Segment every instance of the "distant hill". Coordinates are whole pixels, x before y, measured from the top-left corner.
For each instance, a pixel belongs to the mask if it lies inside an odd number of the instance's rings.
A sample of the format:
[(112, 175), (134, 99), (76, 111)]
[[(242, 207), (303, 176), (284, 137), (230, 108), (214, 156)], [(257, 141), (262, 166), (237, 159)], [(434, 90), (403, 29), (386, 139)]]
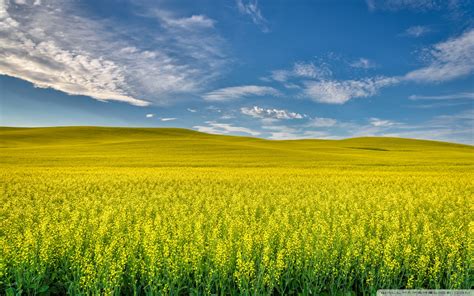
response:
[(340, 140), (293, 140), (279, 141), (237, 136), (213, 135), (185, 129), (171, 128), (126, 128), (104, 127), (68, 127), (22, 128), (0, 127), (0, 164), (5, 165), (40, 166), (137, 166), (141, 167), (168, 166), (194, 166), (269, 167), (276, 166), (301, 167), (357, 165), (363, 167), (367, 165), (384, 166), (431, 166), (435, 165), (470, 166), (474, 165), (474, 146), (432, 141), (396, 138), (374, 137), (355, 138)]

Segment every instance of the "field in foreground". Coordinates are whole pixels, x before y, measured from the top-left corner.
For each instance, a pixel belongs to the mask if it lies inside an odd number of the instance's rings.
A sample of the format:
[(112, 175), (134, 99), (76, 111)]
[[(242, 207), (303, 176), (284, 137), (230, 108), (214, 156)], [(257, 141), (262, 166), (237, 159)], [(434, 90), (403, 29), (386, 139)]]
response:
[(71, 127), (67, 128), (0, 128), (1, 223), (0, 236), (0, 294), (32, 293), (109, 294), (327, 294), (372, 294), (380, 288), (473, 288), (474, 184), (474, 147), (447, 143), (389, 138), (360, 138), (336, 141), (312, 140), (290, 141), (269, 141), (251, 138), (210, 135), (179, 129), (143, 129)]

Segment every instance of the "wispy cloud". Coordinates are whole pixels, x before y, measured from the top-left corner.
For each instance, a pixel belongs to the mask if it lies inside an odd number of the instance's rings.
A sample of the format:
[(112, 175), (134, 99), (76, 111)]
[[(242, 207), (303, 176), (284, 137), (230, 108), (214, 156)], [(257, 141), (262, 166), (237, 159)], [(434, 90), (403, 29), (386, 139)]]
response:
[(409, 96), (410, 101), (411, 100), (451, 100), (466, 99), (473, 100), (474, 98), (474, 92), (461, 92), (463, 93), (459, 93), (440, 95), (413, 95)]
[(313, 118), (308, 122), (306, 126), (311, 127), (319, 127), (317, 128), (324, 127), (331, 127), (336, 125), (337, 124), (337, 120), (336, 119), (320, 117), (317, 117)]
[(169, 121), (173, 121), (177, 119), (178, 118), (160, 118), (160, 121), (166, 122)]
[(372, 119), (371, 117), (369, 121), (372, 126), (379, 127), (390, 127), (398, 124), (400, 123), (390, 120), (385, 120), (373, 117)]
[(317, 66), (312, 62), (306, 63), (308, 62), (297, 62), (293, 64), (293, 68), (289, 70), (275, 70), (271, 72), (270, 78), (276, 81), (281, 82), (287, 82), (290, 78), (309, 79), (324, 79), (329, 78), (332, 74), (331, 70), (326, 65), (322, 64)]
[(125, 27), (109, 19), (92, 19), (85, 15), (75, 1), (55, 1), (51, 0), (20, 2), (11, 5), (5, 0), (0, 0), (0, 73), (28, 81), (41, 88), (52, 88), (73, 95), (85, 95), (102, 101), (114, 100), (142, 106), (154, 103), (160, 104), (169, 102), (182, 95), (196, 92), (217, 76), (225, 60), (221, 47), (222, 41), (212, 29), (213, 21), (202, 15), (174, 18), (170, 14), (165, 21), (161, 19), (153, 30), (130, 23)]
[[(442, 127), (445, 126), (452, 126), (457, 123), (463, 122), (467, 122), (471, 124), (471, 129), (474, 125), (474, 110), (472, 107), (471, 109), (465, 110), (454, 114), (444, 115), (439, 115), (435, 117), (434, 118), (431, 122), (433, 125), (437, 125)], [(470, 131), (474, 134), (474, 129)]]
[(366, 0), (366, 3), (370, 11), (379, 10), (391, 10), (395, 11), (405, 9), (424, 11), (431, 10), (436, 10), (440, 9), (449, 5), (448, 2), (455, 2), (457, 1), (435, 0)]
[(213, 105), (212, 105), (205, 107), (205, 109), (213, 112), (221, 113), (222, 111), (221, 109)]
[(260, 9), (258, 4), (258, 0), (236, 0), (237, 7), (240, 13), (246, 15), (247, 15), (251, 18), (253, 23), (256, 25), (265, 33), (269, 32), (270, 30), (268, 26), (268, 22), (263, 16)]
[(195, 109), (189, 108), (186, 109), (188, 112), (195, 113), (198, 111)]
[(412, 138), (436, 140), (469, 144), (474, 145), (474, 109), (469, 109), (454, 114), (438, 115), (424, 123), (408, 125), (403, 129), (385, 132), (385, 136), (403, 137)]
[(156, 16), (164, 26), (182, 28), (188, 30), (194, 30), (204, 28), (214, 28), (215, 21), (211, 19), (204, 15), (193, 15), (189, 17), (176, 17), (175, 15), (168, 11), (156, 9), (148, 13), (147, 15), (152, 16)]
[(266, 95), (275, 96), (279, 96), (280, 92), (276, 89), (272, 87), (265, 86), (249, 85), (245, 85), (243, 86), (239, 86), (223, 88), (212, 91), (205, 94), (203, 98), (208, 101), (229, 101), (251, 96), (261, 96)]
[(262, 126), (263, 129), (270, 131), (268, 138), (274, 140), (289, 140), (306, 139), (323, 138), (327, 138), (329, 135), (329, 133), (324, 131), (317, 131), (307, 130), (300, 128), (294, 127), (290, 127), (283, 125), (279, 125), (277, 126), (273, 125), (271, 126)]
[(460, 112), (451, 114), (439, 115), (424, 121), (407, 123), (391, 119), (375, 117), (371, 117), (363, 120), (340, 121), (330, 118), (316, 117), (305, 123), (288, 125), (279, 124), (277, 125), (269, 125), (267, 124), (262, 126), (262, 134), (271, 139), (285, 140), (294, 139), (308, 139), (312, 138), (325, 139), (337, 139), (353, 137), (380, 136), (402, 137), (437, 140), (473, 144), (474, 142), (474, 110), (473, 108)]
[(262, 126), (262, 129), (274, 131), (279, 132), (291, 133), (295, 133), (298, 132), (298, 129), (284, 125), (266, 125)]
[(442, 108), (458, 106), (463, 105), (472, 104), (472, 102), (465, 101), (461, 100), (454, 101), (450, 100), (451, 101), (438, 101), (433, 103), (425, 104), (409, 105), (411, 106), (407, 106), (411, 108), (423, 109)]
[(367, 78), (359, 80), (345, 80), (339, 81), (335, 80), (315, 81), (308, 81), (303, 84), (305, 84), (304, 95), (317, 102), (332, 104), (343, 104), (353, 98), (361, 98), (376, 95), (380, 88), (398, 83), (398, 78), (380, 77), (376, 77), (374, 78)]
[(236, 119), (235, 118), (235, 116), (230, 114), (225, 114), (221, 116), (220, 115), (219, 119), (224, 120)]
[(423, 139), (474, 144), (474, 110), (470, 109), (464, 111), (452, 114), (440, 115), (434, 117), (428, 120), (420, 122), (405, 123), (391, 120), (372, 117), (367, 120), (368, 124), (359, 122), (344, 122), (337, 124), (344, 128), (343, 133), (329, 133), (340, 137), (382, 136), (391, 137), (401, 137)]
[(298, 62), (294, 64), (293, 71), (293, 75), (298, 76), (296, 77), (316, 78), (320, 76), (321, 75), (319, 70), (317, 69), (313, 63), (306, 63)]
[(471, 74), (474, 70), (474, 29), (472, 29), (459, 36), (437, 44), (428, 50), (428, 53), (430, 57), (430, 64), (424, 67), (410, 72), (405, 75), (405, 79), (408, 80), (422, 82), (437, 82), (448, 81), (453, 79)]
[(267, 109), (256, 106), (250, 107), (243, 107), (240, 109), (242, 114), (250, 116), (255, 118), (266, 119), (273, 119), (277, 120), (284, 119), (288, 120), (289, 119), (300, 119), (304, 118), (304, 115), (295, 112), (291, 112), (287, 110), (281, 109)]
[(302, 136), (301, 131), (298, 129), (286, 126), (287, 125), (265, 125), (267, 126), (262, 126), (263, 129), (269, 131), (269, 135), (268, 138), (274, 140), (289, 140), (300, 139)]
[(156, 115), (151, 113), (150, 114), (146, 114), (146, 118), (152, 118)]
[(294, 140), (301, 139), (304, 137), (300, 134), (299, 134), (291, 132), (286, 132), (278, 131), (276, 132), (270, 132), (270, 137), (269, 135), (268, 139), (275, 140)]
[(381, 88), (396, 85), (402, 82), (418, 82), (435, 83), (442, 82), (469, 75), (474, 72), (474, 28), (458, 36), (437, 44), (427, 49), (426, 52), (430, 58), (428, 65), (408, 73), (403, 76), (385, 77), (372, 77), (360, 79), (345, 80), (325, 79), (316, 79), (303, 81), (303, 87), (300, 96), (309, 98), (319, 103), (336, 104), (343, 104), (354, 98), (362, 98), (376, 95)]
[(239, 133), (250, 134), (248, 135), (256, 136), (260, 135), (260, 132), (256, 131), (253, 130), (248, 128), (236, 126), (230, 124), (224, 123), (220, 123), (212, 121), (208, 121), (206, 122), (207, 126), (203, 126), (197, 125), (192, 127), (201, 132), (209, 133), (214, 134), (220, 134)]
[(366, 58), (359, 58), (359, 59), (351, 63), (350, 64), (351, 67), (356, 68), (366, 69), (375, 68), (376, 66), (375, 62), (372, 61)]
[(425, 35), (432, 31), (431, 30), (428, 26), (411, 26), (413, 27), (409, 27), (404, 33), (405, 36), (416, 37), (420, 37)]

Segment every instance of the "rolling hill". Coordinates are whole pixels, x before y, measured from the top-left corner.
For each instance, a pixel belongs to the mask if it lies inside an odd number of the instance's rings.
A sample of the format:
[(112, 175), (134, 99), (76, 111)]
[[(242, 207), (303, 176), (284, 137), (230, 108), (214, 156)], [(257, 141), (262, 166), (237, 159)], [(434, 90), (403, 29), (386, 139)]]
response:
[(126, 128), (92, 127), (4, 128), (0, 130), (0, 152), (2, 165), (49, 166), (97, 166), (170, 167), (178, 166), (273, 167), (285, 166), (298, 167), (310, 167), (355, 165), (360, 166), (374, 165), (379, 166), (431, 166), (435, 165), (466, 166), (474, 165), (474, 146), (441, 142), (409, 139), (376, 137), (355, 138), (340, 140), (291, 140), (279, 141), (245, 137), (206, 134), (190, 130), (174, 128)]

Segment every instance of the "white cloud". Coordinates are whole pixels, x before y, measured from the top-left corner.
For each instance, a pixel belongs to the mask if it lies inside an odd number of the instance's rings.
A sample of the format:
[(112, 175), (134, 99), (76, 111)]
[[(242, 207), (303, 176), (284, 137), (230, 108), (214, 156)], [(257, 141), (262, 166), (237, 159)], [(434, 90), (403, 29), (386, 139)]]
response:
[(196, 109), (188, 108), (187, 107), (187, 111), (192, 112), (190, 113), (195, 113), (198, 111)]
[(281, 109), (267, 109), (256, 106), (254, 106), (250, 108), (248, 107), (243, 107), (240, 109), (242, 114), (243, 114), (254, 117), (254, 118), (269, 119), (274, 119), (278, 120), (283, 119), (301, 119), (305, 116), (303, 115), (295, 112), (291, 112), (287, 110)]
[(294, 64), (293, 72), (295, 76), (301, 77), (314, 78), (318, 77), (319, 73), (317, 69), (313, 63), (305, 63), (299, 62)]
[(249, 134), (253, 136), (257, 136), (261, 133), (248, 128), (236, 126), (234, 126), (230, 124), (214, 122), (215, 121), (207, 121), (208, 126), (193, 126), (193, 128), (198, 130), (198, 131), (207, 133), (216, 134), (242, 133)]
[(334, 104), (343, 104), (353, 98), (366, 97), (372, 96), (378, 93), (379, 89), (405, 81), (430, 82), (440, 82), (450, 80), (471, 74), (474, 70), (474, 29), (466, 32), (460, 36), (434, 45), (428, 52), (431, 58), (431, 62), (428, 66), (412, 71), (401, 77), (378, 77), (355, 80), (333, 80), (307, 81), (304, 83), (305, 87), (302, 95), (310, 98), (316, 102)]
[(156, 115), (154, 114), (149, 113), (151, 114), (146, 114), (146, 118), (152, 118)]
[(161, 121), (165, 122), (169, 121), (173, 121), (177, 119), (178, 118), (160, 118)]
[(426, 122), (419, 124), (406, 125), (403, 129), (389, 131), (384, 133), (384, 136), (402, 137), (423, 139), (436, 140), (469, 144), (474, 145), (474, 109), (469, 109), (458, 113), (436, 116)]
[(336, 125), (337, 124), (337, 120), (331, 118), (315, 117), (314, 119), (313, 117), (307, 125), (309, 127), (331, 127)]
[(283, 82), (287, 81), (291, 73), (291, 72), (284, 70), (275, 70), (271, 72), (271, 78), (276, 81)]
[(240, 86), (223, 88), (212, 91), (205, 94), (203, 98), (208, 101), (228, 101), (242, 98), (252, 96), (262, 96), (264, 95), (279, 96), (280, 92), (274, 88), (265, 86), (247, 85), (243, 86)]
[(235, 117), (235, 116), (228, 114), (227, 114), (220, 116), (219, 119), (225, 120), (234, 119)]
[(319, 131), (306, 131), (303, 133), (303, 137), (306, 139), (315, 139), (313, 138), (324, 139), (335, 138), (334, 136), (330, 136), (327, 132)]
[(474, 70), (474, 29), (471, 29), (460, 36), (437, 44), (430, 49), (428, 53), (431, 57), (431, 63), (427, 66), (417, 70), (409, 72), (405, 76), (406, 80), (422, 82), (437, 82), (448, 81), (453, 79), (471, 74)]
[(462, 92), (464, 93), (460, 93), (441, 95), (412, 95), (408, 98), (411, 100), (449, 100), (464, 99), (468, 99), (473, 100), (474, 98), (474, 92)]
[(285, 125), (265, 125), (261, 127), (264, 129), (273, 131), (290, 133), (294, 133), (298, 132), (298, 130), (292, 127), (289, 127)]
[[(309, 98), (319, 103), (338, 104), (343, 104), (354, 98), (362, 98), (376, 95), (381, 88), (395, 85), (404, 82), (414, 81), (419, 82), (441, 82), (468, 75), (474, 72), (474, 28), (459, 36), (437, 44), (426, 51), (431, 58), (428, 66), (412, 71), (402, 76), (387, 77), (381, 76), (358, 79), (342, 80), (331, 79), (332, 73), (326, 66), (318, 67), (311, 63), (309, 64), (295, 63), (292, 70), (279, 70), (273, 71), (270, 78), (281, 83), (285, 86), (300, 90), (299, 96)], [(360, 59), (348, 65), (359, 68), (370, 68), (375, 66), (375, 63), (365, 58)], [(288, 80), (295, 77), (307, 78), (298, 84), (292, 84), (287, 86)], [(414, 95), (412, 99), (417, 98)]]
[(422, 104), (412, 105), (408, 107), (422, 109), (438, 108), (442, 108), (455, 106), (471, 104), (473, 103), (471, 102), (459, 100), (458, 101), (454, 101), (450, 100), (452, 101), (440, 101), (433, 103), (426, 104)]
[(351, 63), (350, 64), (351, 67), (364, 69), (368, 69), (376, 67), (375, 63), (372, 61), (366, 58), (359, 58), (359, 59)]
[(288, 89), (300, 89), (302, 88), (298, 85), (294, 83), (283, 83), (283, 86)]
[(304, 96), (306, 96), (317, 102), (332, 104), (343, 104), (353, 98), (366, 97), (372, 96), (376, 94), (380, 88), (398, 83), (398, 78), (376, 77), (374, 78), (369, 78), (358, 80), (347, 80), (339, 81), (335, 80), (309, 81), (305, 82)]
[(290, 127), (285, 125), (263, 125), (262, 128), (269, 131), (270, 136), (267, 138), (277, 140), (290, 140), (301, 139), (322, 138), (326, 138), (330, 135), (325, 131), (317, 131), (307, 130), (301, 126), (294, 126)]
[(180, 18), (167, 11), (161, 10), (154, 10), (150, 15), (155, 16), (166, 26), (173, 27), (177, 27), (189, 30), (194, 30), (202, 28), (213, 28), (215, 21), (203, 15), (193, 15), (189, 17), (184, 17)]
[(448, 6), (453, 4), (450, 3), (454, 3), (457, 1), (435, 0), (366, 0), (366, 3), (370, 11), (373, 11), (378, 9), (383, 10), (391, 10), (395, 11), (405, 9), (416, 10), (421, 11), (434, 10), (438, 10), (443, 7)]
[[(381, 88), (395, 85), (404, 82), (441, 82), (450, 80), (471, 74), (474, 70), (474, 28), (459, 36), (437, 44), (426, 50), (430, 59), (429, 65), (400, 76), (387, 77), (381, 76), (358, 79), (342, 80), (331, 79), (332, 73), (323, 63), (321, 67), (316, 67), (312, 64), (306, 64), (296, 63), (292, 70), (279, 70), (273, 71), (270, 78), (281, 83), (285, 86), (300, 90), (299, 96), (309, 98), (319, 103), (336, 104), (343, 104), (354, 98), (362, 98), (376, 95)], [(365, 58), (360, 58), (359, 60), (349, 64), (350, 66), (367, 69), (376, 66), (373, 62)], [(303, 85), (295, 84), (288, 85), (288, 80), (295, 77), (307, 78), (300, 83)], [(411, 99), (418, 98), (414, 95)]]
[(393, 126), (398, 124), (397, 122), (389, 120), (385, 120), (377, 118), (370, 118), (369, 121), (372, 126), (379, 127), (388, 127)]
[[(412, 138), (428, 139), (462, 143), (474, 144), (474, 110), (473, 108), (457, 113), (436, 116), (429, 120), (419, 123), (415, 122), (407, 123), (373, 117), (368, 119), (367, 122), (359, 122), (351, 121), (347, 122), (341, 121), (336, 122), (329, 120), (316, 120), (316, 125), (305, 124), (288, 126), (284, 125), (266, 125), (262, 126), (262, 130), (268, 130), (268, 138), (281, 140), (318, 138), (319, 139), (336, 139), (352, 137), (377, 136), (405, 137)], [(311, 127), (317, 127), (317, 130), (311, 130)]]
[[(456, 123), (463, 122), (467, 121), (471, 123), (471, 128), (473, 128), (474, 120), (474, 109), (470, 108), (472, 109), (465, 110), (455, 114), (445, 115), (439, 115), (435, 117), (434, 118), (431, 122), (432, 124), (440, 126), (451, 126)], [(470, 131), (474, 134), (474, 129)]]
[(328, 138), (329, 134), (327, 132), (319, 131), (292, 131), (294, 132), (288, 131), (277, 131), (275, 132), (271, 132), (269, 138), (269, 139), (276, 140), (289, 140), (310, 139), (315, 139)]
[[(330, 77), (332, 74), (331, 70), (325, 65), (323, 64), (316, 66), (312, 63), (296, 62), (291, 70), (276, 70), (272, 71), (270, 77), (274, 80), (280, 82), (285, 82), (292, 78), (297, 78), (320, 79), (324, 79)], [(288, 84), (294, 88), (294, 85)]]
[(207, 110), (209, 110), (213, 112), (221, 113), (222, 111), (222, 110), (215, 106), (211, 105), (204, 108)]
[(269, 137), (267, 138), (274, 140), (292, 140), (301, 139), (301, 136), (298, 134), (293, 133), (289, 132), (271, 132)]
[(429, 27), (425, 26), (411, 26), (413, 27), (409, 27), (405, 32), (406, 37), (407, 36), (416, 37), (420, 37), (427, 34), (427, 33), (431, 32), (431, 29)]
[[(222, 43), (216, 33), (208, 30), (198, 30), (197, 23), (208, 24), (205, 28), (209, 29), (209, 20), (203, 16), (194, 16), (174, 19), (176, 25), (171, 28), (163, 23), (152, 31), (139, 25), (124, 27), (110, 20), (91, 19), (83, 14), (76, 2), (48, 0), (34, 3), (30, 1), (20, 6), (11, 4), (6, 0), (0, 0), (0, 73), (28, 81), (41, 88), (52, 88), (73, 95), (86, 95), (101, 101), (112, 100), (121, 101), (140, 106), (144, 106), (153, 103), (167, 103), (182, 95), (196, 92), (217, 76), (225, 60), (220, 48)], [(187, 25), (197, 28), (191, 31), (183, 27)], [(133, 34), (133, 38), (121, 37)]]
[(237, 7), (240, 13), (246, 15), (250, 16), (254, 24), (258, 26), (262, 31), (266, 33), (269, 32), (268, 23), (268, 22), (263, 16), (258, 5), (258, 0), (236, 0)]
[(268, 126), (262, 126), (262, 128), (270, 131), (269, 134), (268, 139), (277, 140), (290, 140), (297, 139), (301, 137), (298, 130), (294, 128), (283, 125), (277, 125), (279, 126), (274, 125)]

